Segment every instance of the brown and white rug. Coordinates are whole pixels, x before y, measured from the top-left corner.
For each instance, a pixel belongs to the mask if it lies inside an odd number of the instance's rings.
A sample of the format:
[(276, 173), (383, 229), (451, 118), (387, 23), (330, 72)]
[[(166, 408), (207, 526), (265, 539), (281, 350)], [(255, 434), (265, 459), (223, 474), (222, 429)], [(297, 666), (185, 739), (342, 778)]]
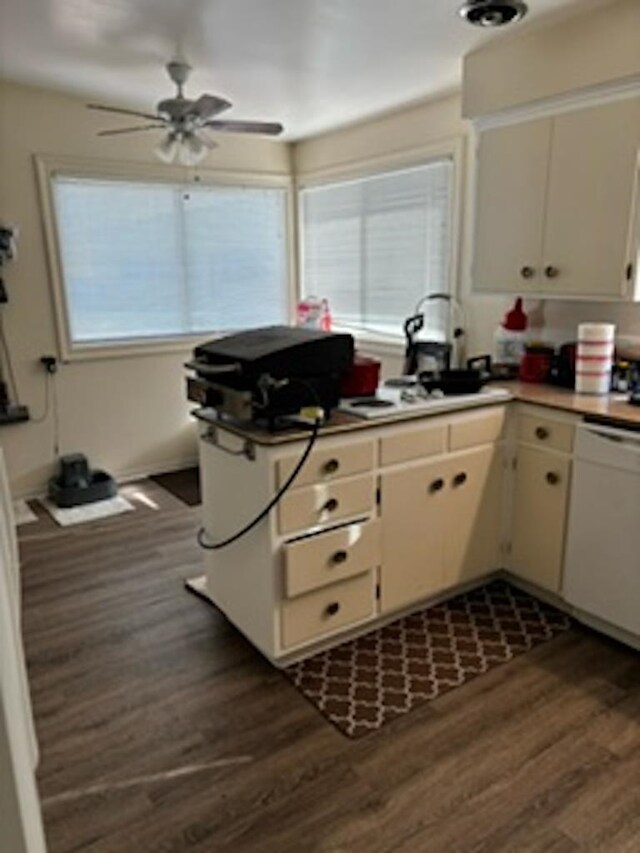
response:
[(393, 622), (368, 634), (290, 666), (283, 672), (301, 692), (345, 735), (356, 738), (375, 730), (390, 721), (554, 637), (570, 628), (571, 620), (567, 615), (503, 581), (495, 581), (477, 589)]

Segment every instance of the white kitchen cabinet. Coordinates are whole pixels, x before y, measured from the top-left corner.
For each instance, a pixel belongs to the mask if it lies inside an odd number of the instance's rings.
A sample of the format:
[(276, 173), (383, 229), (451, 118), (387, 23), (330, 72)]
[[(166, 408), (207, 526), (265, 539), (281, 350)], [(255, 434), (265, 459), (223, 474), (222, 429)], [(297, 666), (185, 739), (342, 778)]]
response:
[(430, 461), (383, 470), (380, 478), (382, 554), (380, 574), (381, 612), (391, 612), (453, 587), (487, 574), (498, 566), (502, 515), (503, 448), (500, 442), (506, 410), (501, 407), (488, 411), (471, 413), (452, 417), (449, 422), (447, 452)]
[(449, 508), (449, 464), (440, 458), (436, 461), (425, 462), (395, 470), (385, 471), (381, 476), (382, 539), (381, 586), (381, 612), (394, 611), (441, 591), (446, 587), (444, 563), (445, 524)]
[(449, 499), (445, 522), (444, 574), (446, 587), (453, 587), (486, 575), (501, 565), (500, 547), (503, 534), (502, 523), (502, 501), (504, 474), (504, 447), (500, 444), (492, 444), (458, 454), (450, 460), (448, 468)]
[(575, 429), (575, 419), (551, 416), (535, 407), (525, 406), (518, 408), (514, 416), (516, 444), (514, 489), (511, 524), (511, 543), (508, 567), (512, 573), (556, 594), (560, 593), (564, 555), (570, 486), (571, 458)]
[[(264, 521), (229, 547), (207, 552), (204, 592), (265, 655), (275, 662), (287, 662), (354, 632), (366, 631), (390, 613), (418, 606), (444, 591), (483, 576), (497, 567), (500, 534), (503, 430), (507, 407), (492, 405), (468, 411), (372, 426), (349, 433), (320, 436), (298, 478)], [(288, 477), (305, 449), (306, 440), (251, 442), (248, 434), (237, 435), (220, 425), (202, 426), (200, 442), (204, 522), (207, 538), (215, 542), (229, 536), (258, 514)]]
[(637, 210), (638, 156), (640, 149), (640, 97), (636, 96), (596, 106), (574, 109), (563, 114), (481, 131), (478, 147), (474, 254), (472, 272), (473, 288), (479, 292), (515, 292), (553, 297), (576, 297), (600, 299), (630, 299), (634, 297), (634, 265), (638, 242)]

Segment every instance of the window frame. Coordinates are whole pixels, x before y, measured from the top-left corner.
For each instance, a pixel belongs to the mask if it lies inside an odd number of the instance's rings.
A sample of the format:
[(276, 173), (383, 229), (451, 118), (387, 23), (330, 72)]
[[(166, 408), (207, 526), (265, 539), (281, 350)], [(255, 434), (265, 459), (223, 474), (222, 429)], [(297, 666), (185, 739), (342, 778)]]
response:
[[(400, 170), (423, 166), (445, 159), (453, 163), (450, 212), (449, 210), (451, 242), (449, 249), (449, 294), (459, 301), (461, 288), (460, 271), (462, 252), (463, 169), (465, 145), (465, 138), (461, 135), (427, 145), (400, 151), (390, 155), (374, 156), (362, 159), (345, 161), (333, 166), (319, 168), (296, 177), (295, 184), (297, 226), (296, 231), (298, 269), (299, 273), (299, 293), (303, 293), (304, 257), (304, 226), (301, 191), (337, 183), (369, 178)], [(405, 342), (400, 331), (396, 337), (369, 330), (356, 329), (349, 327), (340, 327), (339, 331), (348, 332), (369, 351), (385, 355), (395, 355), (404, 350)]]
[(285, 194), (285, 242), (286, 292), (289, 322), (293, 321), (297, 296), (295, 279), (296, 261), (294, 251), (294, 203), (293, 182), (291, 176), (280, 172), (257, 172), (217, 169), (209, 169), (144, 163), (99, 161), (76, 158), (35, 155), (34, 159), (39, 190), (46, 252), (53, 303), (58, 355), (63, 362), (174, 352), (187, 352), (206, 335), (213, 339), (224, 334), (215, 332), (138, 338), (128, 338), (90, 342), (75, 342), (71, 339), (67, 296), (61, 259), (60, 242), (55, 210), (53, 182), (55, 177), (63, 177), (96, 180), (204, 186), (274, 188), (283, 190)]

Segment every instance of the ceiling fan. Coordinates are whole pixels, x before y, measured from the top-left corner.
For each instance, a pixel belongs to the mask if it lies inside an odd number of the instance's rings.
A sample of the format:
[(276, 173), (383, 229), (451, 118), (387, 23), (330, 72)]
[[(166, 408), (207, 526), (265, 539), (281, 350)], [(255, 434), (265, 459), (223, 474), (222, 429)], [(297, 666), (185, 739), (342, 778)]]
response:
[(129, 109), (96, 104), (87, 104), (87, 108), (147, 119), (150, 123), (137, 126), (98, 131), (98, 136), (108, 136), (148, 130), (165, 129), (167, 133), (155, 149), (157, 156), (167, 164), (177, 159), (182, 165), (195, 165), (203, 159), (209, 150), (217, 147), (217, 143), (207, 135), (208, 131), (259, 134), (274, 136), (280, 134), (283, 129), (281, 123), (271, 122), (228, 120), (219, 120), (214, 117), (233, 106), (227, 99), (211, 94), (203, 94), (195, 101), (184, 96), (183, 89), (192, 69), (185, 61), (173, 60), (166, 65), (167, 73), (178, 89), (174, 97), (162, 100), (157, 105), (155, 114)]

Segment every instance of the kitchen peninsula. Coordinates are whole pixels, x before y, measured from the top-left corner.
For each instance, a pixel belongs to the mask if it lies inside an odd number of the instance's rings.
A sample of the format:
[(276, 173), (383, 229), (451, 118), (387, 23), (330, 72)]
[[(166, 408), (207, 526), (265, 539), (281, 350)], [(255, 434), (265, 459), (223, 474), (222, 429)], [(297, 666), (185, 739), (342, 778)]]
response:
[[(339, 412), (324, 426), (302, 470), (265, 521), (228, 547), (206, 552), (206, 574), (193, 582), (272, 662), (282, 666), (479, 583), (495, 572), (507, 570), (515, 582), (563, 607), (562, 582), (574, 436), (582, 414), (601, 415), (623, 425), (640, 424), (640, 410), (617, 397), (593, 398), (558, 389), (511, 382), (501, 396), (476, 394), (472, 405), (455, 411), (442, 410), (368, 420)], [(289, 478), (310, 440), (303, 431), (270, 434), (256, 427), (242, 428), (216, 419), (212, 412), (200, 412), (200, 453), (203, 495), (203, 522), (209, 542), (229, 537), (259, 513)]]

